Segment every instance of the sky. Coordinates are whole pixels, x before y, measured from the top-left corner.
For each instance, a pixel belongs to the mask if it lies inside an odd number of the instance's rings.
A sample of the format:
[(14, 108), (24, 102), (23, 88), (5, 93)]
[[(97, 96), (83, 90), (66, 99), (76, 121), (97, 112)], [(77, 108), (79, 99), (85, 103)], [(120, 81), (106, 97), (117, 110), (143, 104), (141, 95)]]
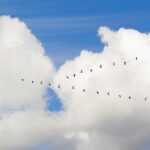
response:
[(91, 1), (83, 0), (43, 0), (45, 1), (37, 0), (0, 0), (0, 14), (5, 15), (10, 15), (14, 17), (18, 17), (27, 24), (30, 29), (42, 43), (45, 49), (47, 54), (52, 57), (53, 60), (58, 67), (66, 61), (66, 60), (71, 59), (80, 54), (81, 49), (86, 49), (91, 50), (95, 52), (102, 50), (103, 46), (99, 41), (97, 37), (97, 31), (99, 26), (108, 26), (113, 29), (118, 29), (121, 27), (129, 28), (133, 28), (138, 30), (142, 32), (148, 32), (150, 29), (150, 11), (149, 9), (150, 5), (150, 1), (134, 0), (128, 0), (124, 1), (118, 0), (95, 0)]
[[(149, 35), (150, 29), (150, 2), (145, 0), (128, 0), (124, 1), (118, 0), (92, 0), (94, 1), (83, 0), (0, 0), (0, 15), (6, 17), (0, 17), (0, 76), (1, 84), (0, 89), (4, 91), (0, 96), (0, 137), (3, 141), (0, 140), (0, 149), (9, 150), (71, 150), (96, 150), (100, 149), (123, 150), (127, 149), (138, 150), (148, 150), (150, 146), (149, 143), (149, 130), (150, 123), (148, 117), (150, 104), (145, 103), (144, 99), (149, 97), (149, 67), (150, 63), (149, 58), (150, 39)], [(113, 103), (117, 101), (114, 95), (110, 98), (101, 95), (99, 99), (94, 93), (100, 89), (105, 93), (108, 87), (110, 91), (122, 93), (126, 97), (122, 97), (123, 102)], [(97, 70), (100, 61), (106, 65), (106, 70), (100, 74)], [(111, 64), (115, 59), (118, 66), (115, 73), (112, 69)], [(15, 78), (19, 73), (19, 78), (25, 78), (24, 84), (20, 84)], [(130, 95), (136, 101), (131, 104), (126, 101)], [(122, 68), (122, 61), (127, 59), (127, 68)], [(83, 68), (84, 78), (78, 74), (81, 68)], [(87, 94), (83, 95), (80, 93), (85, 87)], [(34, 86), (29, 83), (32, 79), (36, 80)], [(75, 89), (73, 94), (70, 90), (74, 83)], [(38, 83), (43, 79), (43, 85), (39, 87)], [(47, 86), (49, 82), (53, 83), (51, 89)], [(93, 76), (88, 70), (93, 67)], [(135, 63), (135, 57), (139, 57), (137, 63)], [(76, 73), (77, 77), (72, 77), (72, 73)], [(65, 76), (70, 76), (67, 82)], [(15, 16), (20, 20), (14, 20)], [(58, 84), (62, 87), (58, 90)], [(9, 83), (9, 87), (5, 86)], [(12, 142), (7, 143), (7, 140)], [(25, 142), (24, 137), (27, 139)], [(144, 114), (144, 118), (141, 114)]]

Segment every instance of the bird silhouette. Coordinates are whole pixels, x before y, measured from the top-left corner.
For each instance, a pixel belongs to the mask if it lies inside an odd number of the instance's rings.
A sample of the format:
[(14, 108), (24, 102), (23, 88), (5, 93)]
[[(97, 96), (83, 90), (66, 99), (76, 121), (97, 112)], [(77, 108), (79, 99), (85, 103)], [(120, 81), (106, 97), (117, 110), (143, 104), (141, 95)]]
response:
[(102, 68), (102, 65), (100, 65), (99, 68)]

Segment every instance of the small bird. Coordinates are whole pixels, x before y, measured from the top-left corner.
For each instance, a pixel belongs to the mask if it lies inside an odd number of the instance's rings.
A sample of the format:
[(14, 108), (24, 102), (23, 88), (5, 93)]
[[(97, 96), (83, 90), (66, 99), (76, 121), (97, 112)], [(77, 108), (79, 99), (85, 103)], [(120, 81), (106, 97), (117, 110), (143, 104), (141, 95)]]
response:
[(126, 65), (126, 61), (124, 61), (124, 65)]
[(99, 94), (99, 91), (95, 92), (98, 94)]
[(21, 80), (24, 81), (23, 77)]
[(135, 59), (137, 60), (139, 58), (136, 57)]
[(107, 95), (110, 95), (109, 91), (108, 93), (107, 91)]
[(50, 85), (52, 84), (48, 83), (49, 86), (52, 86)]
[(82, 69), (80, 72), (81, 73), (83, 73)]
[(43, 84), (42, 80), (40, 83)]
[(99, 68), (102, 68), (102, 65), (100, 65)]
[(31, 83), (33, 84), (34, 82), (32, 79)]
[(73, 85), (72, 87), (73, 91), (75, 89)]
[(94, 70), (90, 69), (90, 73), (91, 72)]
[(131, 96), (129, 96), (129, 99), (131, 99)]
[(66, 76), (67, 79), (69, 79), (69, 76)]
[(83, 89), (83, 92), (85, 92), (85, 89)]
[(144, 100), (147, 101), (147, 97), (146, 96)]
[(121, 98), (121, 95), (118, 95), (119, 98)]
[(58, 88), (60, 88), (60, 85), (58, 85)]
[(75, 75), (77, 74), (73, 74), (73, 77), (77, 76)]
[(113, 66), (115, 66), (115, 62), (113, 62)]

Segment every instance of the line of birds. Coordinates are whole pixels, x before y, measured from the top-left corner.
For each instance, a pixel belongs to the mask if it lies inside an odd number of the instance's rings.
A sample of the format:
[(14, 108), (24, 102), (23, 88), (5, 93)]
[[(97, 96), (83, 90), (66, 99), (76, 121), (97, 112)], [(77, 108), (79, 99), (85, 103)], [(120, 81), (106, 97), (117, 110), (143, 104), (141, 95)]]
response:
[[(57, 86), (57, 88), (59, 88), (60, 90), (61, 87), (59, 83)], [(98, 91), (96, 91), (96, 94), (98, 95), (101, 93)], [(117, 96), (120, 98), (122, 98), (122, 95), (120, 94)], [(125, 61), (122, 63), (125, 65), (128, 63)], [(112, 64), (114, 67), (116, 65), (114, 61)], [(23, 83), (25, 81), (23, 77), (21, 80)], [(99, 65), (99, 69), (100, 68), (104, 67), (101, 65), (103, 64)], [(75, 88), (75, 86), (72, 86), (72, 90), (76, 89)], [(81, 90), (85, 93), (87, 91), (84, 89)], [(110, 92), (107, 92), (107, 95), (110, 96)], [(130, 97), (129, 95), (128, 99), (132, 99), (131, 95)], [(41, 86), (43, 83), (43, 81), (40, 81)], [(138, 57), (135, 57), (135, 60), (138, 60)], [(76, 74), (73, 74), (73, 77), (76, 77)], [(48, 83), (48, 86), (51, 86), (51, 83)], [(144, 100), (147, 101), (147, 97), (145, 97)], [(94, 71), (92, 70), (94, 69), (90, 69), (90, 72)], [(31, 83), (33, 84), (34, 82), (32, 79)], [(83, 70), (81, 70), (80, 73), (83, 73)], [(67, 79), (69, 79), (69, 76), (66, 76)]]

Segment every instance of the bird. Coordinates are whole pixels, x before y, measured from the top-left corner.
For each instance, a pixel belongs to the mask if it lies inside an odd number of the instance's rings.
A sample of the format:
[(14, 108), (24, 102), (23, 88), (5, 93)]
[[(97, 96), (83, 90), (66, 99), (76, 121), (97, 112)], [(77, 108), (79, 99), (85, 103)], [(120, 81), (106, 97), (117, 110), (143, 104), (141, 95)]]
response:
[(90, 69), (90, 73), (91, 72), (94, 70)]
[(74, 89), (74, 86), (72, 86), (72, 89)]
[(102, 66), (101, 64), (99, 68), (102, 68)]
[(83, 92), (85, 92), (85, 89), (83, 89)]
[(139, 58), (136, 57), (135, 59), (137, 60)]
[(119, 93), (118, 97), (121, 98), (121, 95)]
[(97, 94), (99, 94), (99, 91), (96, 91)]
[(42, 80), (40, 83), (43, 84)]
[(73, 74), (74, 78), (76, 75), (77, 74)]
[(115, 62), (113, 62), (113, 66), (115, 66)]
[(67, 79), (69, 79), (69, 76), (66, 76)]
[(80, 72), (81, 73), (83, 73), (82, 69)]
[(110, 95), (109, 91), (108, 93), (107, 91), (107, 95)]
[(52, 84), (48, 83), (49, 86), (52, 86), (50, 85)]
[(147, 97), (146, 96), (144, 100), (147, 101)]
[(24, 81), (23, 77), (21, 80)]
[(60, 85), (58, 85), (58, 88), (60, 88)]
[(129, 96), (129, 99), (131, 99), (131, 96)]
[(33, 79), (31, 82), (32, 83), (34, 83)]
[(124, 61), (124, 65), (126, 65), (126, 61)]

